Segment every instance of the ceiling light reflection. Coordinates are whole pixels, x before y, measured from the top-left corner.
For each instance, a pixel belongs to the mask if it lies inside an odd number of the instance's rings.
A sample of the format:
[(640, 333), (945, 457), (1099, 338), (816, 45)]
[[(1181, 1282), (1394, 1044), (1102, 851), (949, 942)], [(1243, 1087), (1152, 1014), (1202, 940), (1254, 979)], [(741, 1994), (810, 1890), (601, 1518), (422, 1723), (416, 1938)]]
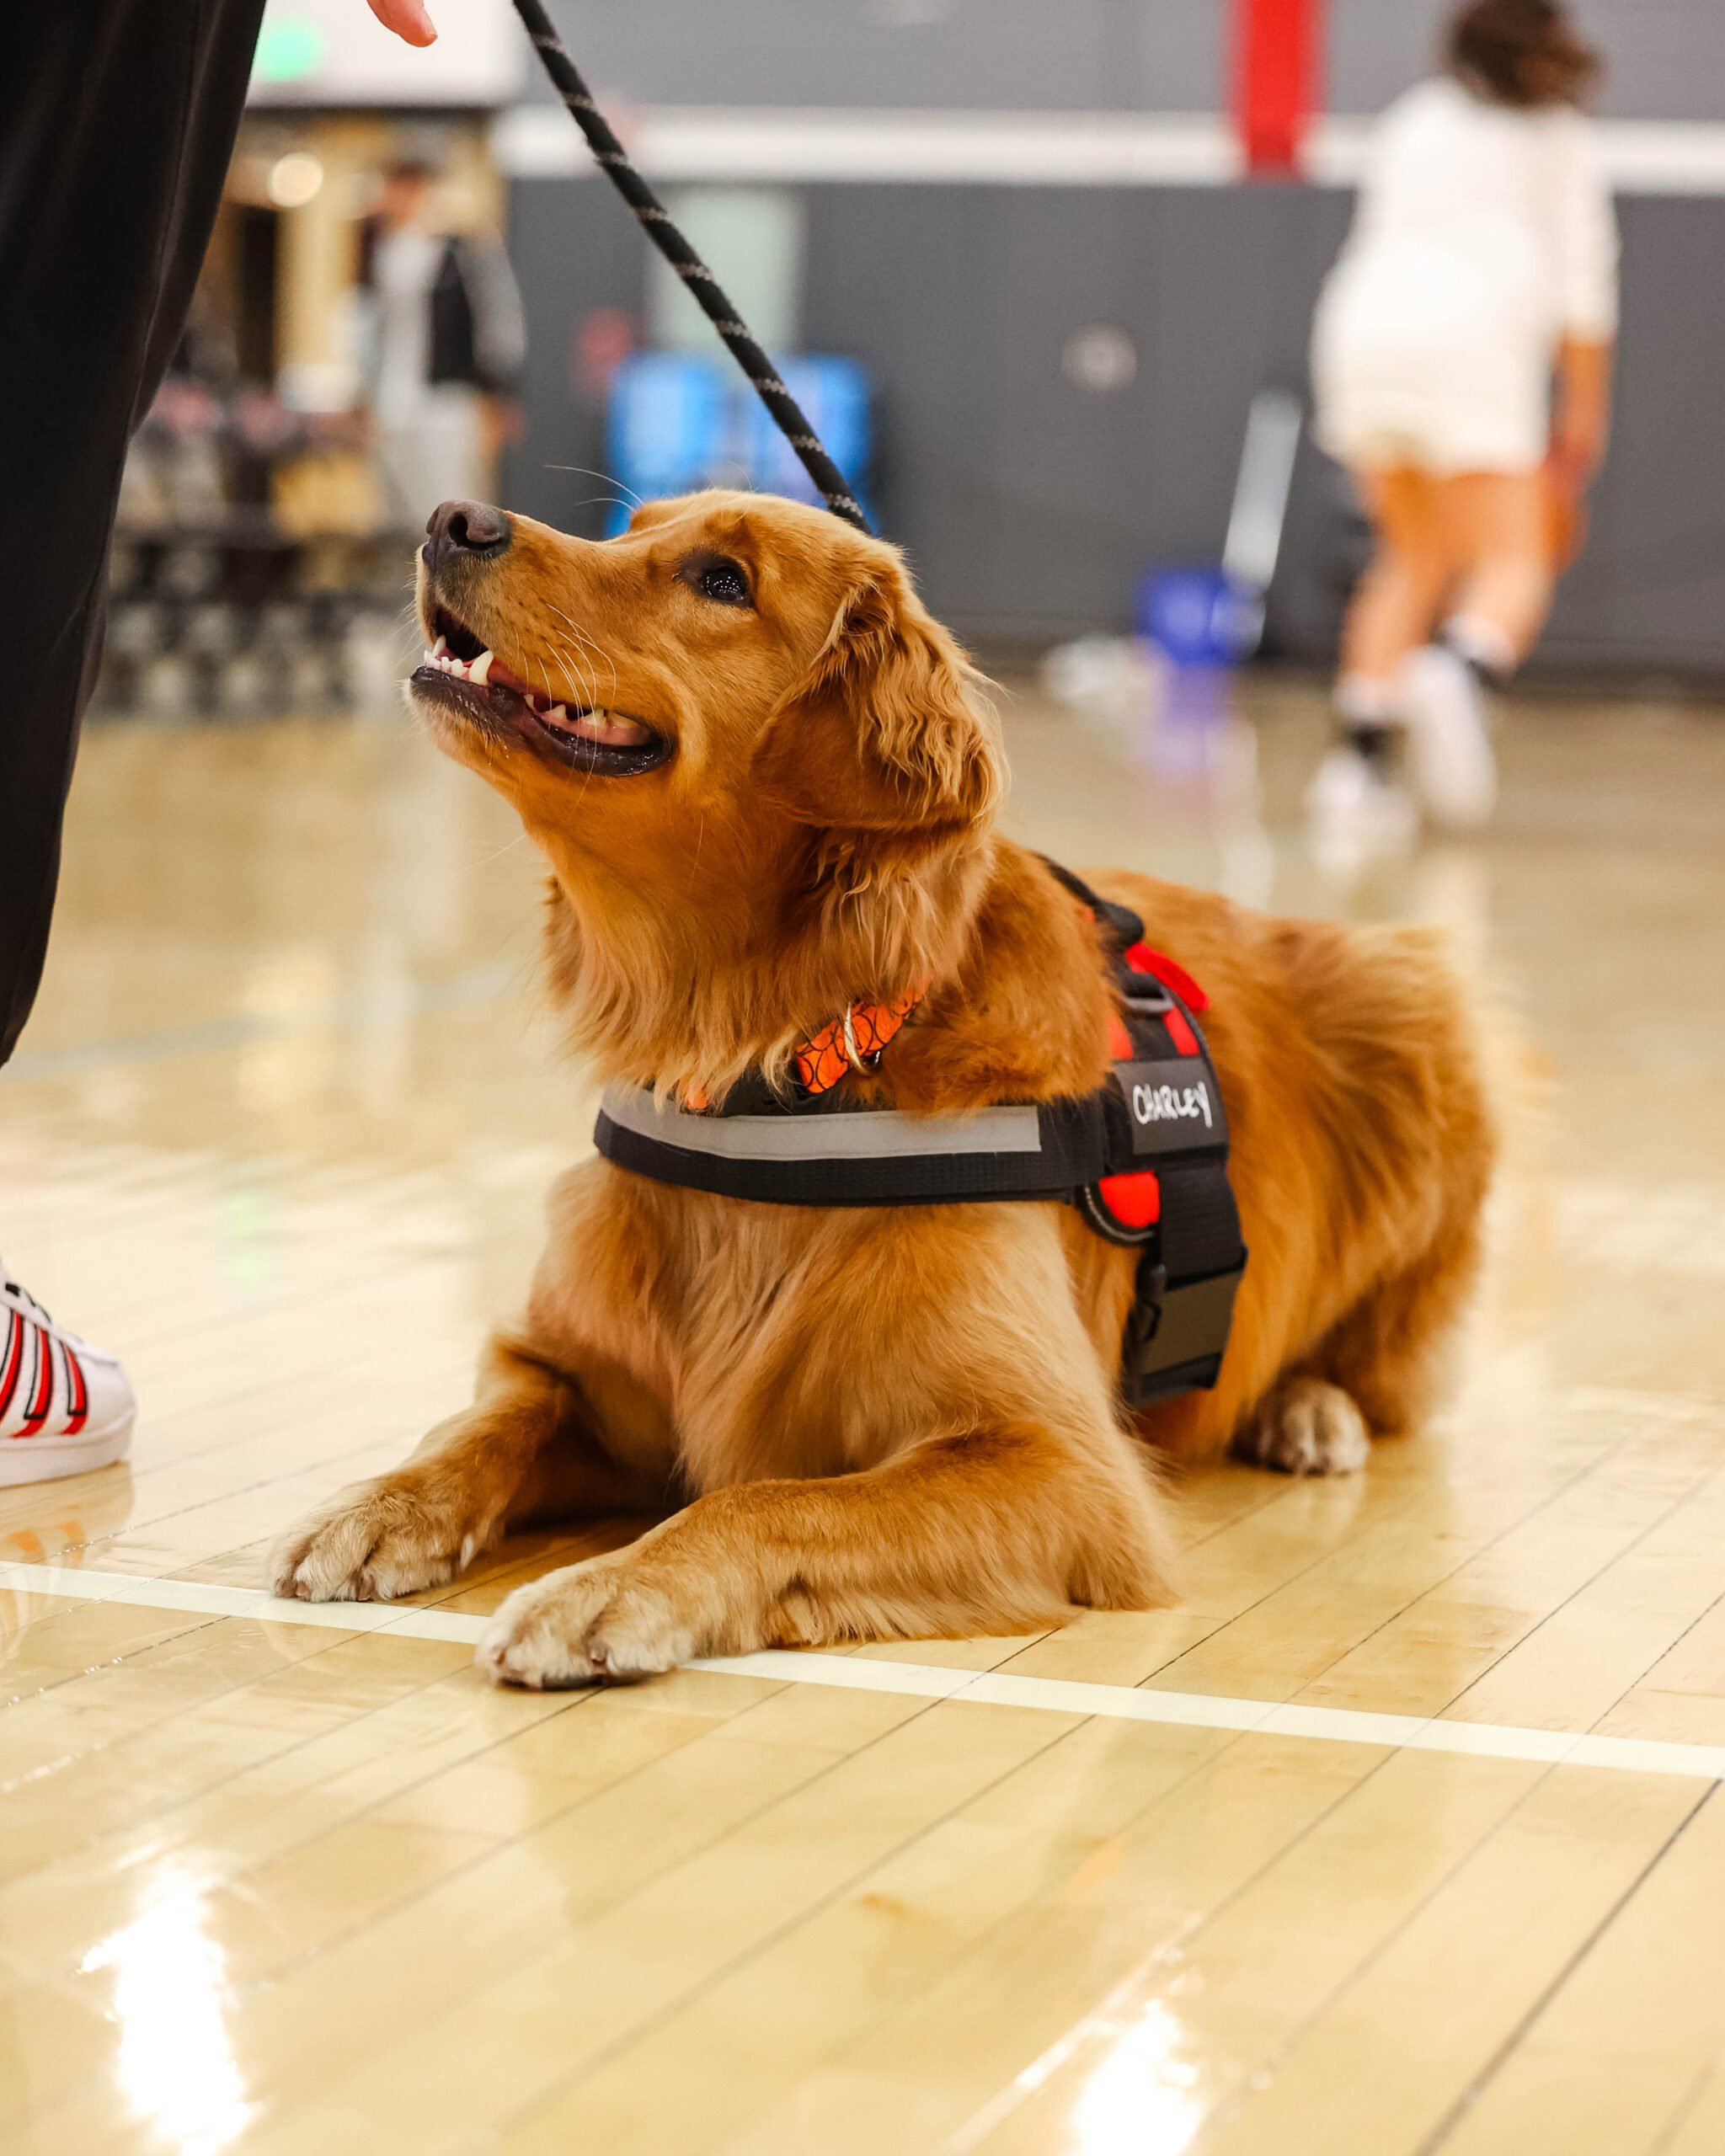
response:
[(1152, 1999), (1130, 2018), (1122, 2017), (1099, 2064), (1090, 2075), (1073, 2112), (1070, 2146), (1074, 2156), (1177, 2156), (1188, 2147), (1202, 2121), (1203, 2106), (1196, 2093), (1199, 2069), (1185, 2053), (1187, 2039), (1182, 2024), (1162, 2001)]
[(203, 1891), (188, 1881), (135, 1921), (94, 1945), (81, 1964), (81, 1974), (109, 1969), (115, 1972), (114, 2012), (122, 2025), (118, 2064), (120, 2081), (140, 2117), (153, 2121), (178, 2156), (215, 2156), (240, 2133), (251, 2112), (230, 2047), (222, 2012), (227, 1966), (221, 1949), (203, 1933)]

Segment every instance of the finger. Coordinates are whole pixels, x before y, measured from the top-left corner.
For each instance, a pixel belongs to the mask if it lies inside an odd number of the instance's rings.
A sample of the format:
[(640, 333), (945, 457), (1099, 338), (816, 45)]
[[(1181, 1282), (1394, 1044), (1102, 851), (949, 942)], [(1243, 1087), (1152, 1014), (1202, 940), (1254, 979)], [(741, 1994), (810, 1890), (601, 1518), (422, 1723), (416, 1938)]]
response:
[(438, 34), (421, 0), (367, 0), (371, 11), (381, 24), (413, 46), (425, 47), (434, 42)]

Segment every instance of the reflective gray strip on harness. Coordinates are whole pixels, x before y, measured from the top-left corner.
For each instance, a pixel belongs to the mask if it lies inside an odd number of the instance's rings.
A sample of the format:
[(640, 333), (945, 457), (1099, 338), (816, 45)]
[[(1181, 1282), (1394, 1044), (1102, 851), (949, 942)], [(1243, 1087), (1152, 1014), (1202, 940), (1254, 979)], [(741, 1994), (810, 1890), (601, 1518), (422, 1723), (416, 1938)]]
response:
[(657, 1103), (651, 1091), (618, 1081), (607, 1087), (601, 1107), (614, 1124), (654, 1142), (722, 1158), (784, 1161), (877, 1157), (905, 1158), (939, 1154), (1035, 1153), (1041, 1145), (1035, 1107), (994, 1107), (958, 1116), (920, 1116), (897, 1110), (862, 1110), (843, 1114), (715, 1117), (686, 1112), (670, 1103)]
[(734, 1116), (691, 1113), (670, 1104), (657, 1106), (649, 1089), (616, 1083), (606, 1090), (595, 1133), (598, 1151), (619, 1166), (660, 1181), (755, 1202), (841, 1207), (1065, 1197), (1106, 1172), (1110, 1151), (1104, 1111), (1098, 1097), (1046, 1104), (985, 1107), (961, 1116), (921, 1116), (898, 1110), (852, 1109), (840, 1098), (830, 1107)]

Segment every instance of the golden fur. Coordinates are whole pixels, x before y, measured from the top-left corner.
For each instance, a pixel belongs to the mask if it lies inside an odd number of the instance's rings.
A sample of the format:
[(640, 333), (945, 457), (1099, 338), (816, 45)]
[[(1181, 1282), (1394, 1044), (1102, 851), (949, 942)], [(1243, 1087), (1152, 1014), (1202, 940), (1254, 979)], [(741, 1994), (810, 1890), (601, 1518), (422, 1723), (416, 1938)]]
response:
[[(627, 1549), (552, 1573), (505, 1602), (480, 1651), (497, 1677), (536, 1685), (638, 1675), (699, 1655), (849, 1638), (1013, 1631), (1060, 1620), (1076, 1606), (1143, 1607), (1172, 1592), (1159, 1456), (1189, 1462), (1235, 1445), (1266, 1463), (1317, 1471), (1359, 1465), (1366, 1438), (1417, 1422), (1473, 1274), (1494, 1142), (1465, 998), (1430, 934), (1264, 918), (1213, 895), (1130, 875), (1085, 871), (1210, 991), (1206, 1029), (1232, 1129), (1231, 1173), (1251, 1256), (1219, 1385), (1124, 1422), (1116, 1381), (1136, 1255), (1102, 1241), (1071, 1209), (1045, 1202), (825, 1211), (735, 1202), (637, 1177), (593, 1158), (560, 1180), (526, 1315), (487, 1352), (474, 1404), (435, 1429), (401, 1470), (346, 1492), (284, 1540), (271, 1562), (276, 1592), (313, 1598), (391, 1596), (445, 1581), (514, 1525), (630, 1508), (679, 1509)], [(930, 991), (864, 1090), (881, 1103), (931, 1113), (1074, 1094), (1104, 1080), (1109, 985), (1095, 928), (1037, 860), (996, 827), (1005, 771), (996, 722), (962, 654), (921, 605), (897, 552), (820, 513), (774, 499), (713, 492), (643, 509), (623, 538), (596, 546), (515, 517), (506, 548), (420, 568), (427, 630), (442, 606), (535, 688), (636, 718), (673, 746), (657, 769), (595, 776), (420, 688), (416, 699), (441, 744), (511, 800), (550, 865), (546, 958), (571, 1038), (601, 1073), (718, 1098), (753, 1063), (772, 1070), (850, 1000), (885, 1001), (926, 979)], [(750, 604), (715, 604), (700, 577), (718, 558), (747, 575)]]

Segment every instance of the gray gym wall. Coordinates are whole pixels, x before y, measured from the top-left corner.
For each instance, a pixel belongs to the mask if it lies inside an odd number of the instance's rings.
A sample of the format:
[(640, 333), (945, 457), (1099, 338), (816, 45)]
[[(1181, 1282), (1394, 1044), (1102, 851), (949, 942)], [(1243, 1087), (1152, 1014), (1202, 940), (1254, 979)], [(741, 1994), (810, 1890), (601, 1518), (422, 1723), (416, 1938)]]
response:
[[(629, 104), (1210, 112), (1225, 102), (1226, 32), (1232, 0), (729, 0), (721, 7), (684, 0), (547, 0), (549, 9), (596, 92)], [(1600, 112), (1621, 117), (1725, 120), (1725, 8), (1719, 0), (1576, 0), (1575, 15), (1612, 63)], [(1428, 68), (1452, 0), (1328, 0), (1327, 109), (1348, 114), (1375, 112)], [(553, 93), (537, 77), (531, 97), (550, 103)]]
[[(878, 389), (876, 494), (889, 535), (908, 547), (934, 609), (993, 648), (1124, 624), (1135, 576), (1151, 562), (1214, 559), (1220, 548), (1247, 402), (1266, 382), (1306, 387), (1306, 346), (1316, 289), (1344, 234), (1352, 198), (1343, 189), (1267, 185), (1222, 188), (1033, 188), (900, 184), (807, 185), (803, 346), (852, 354), (869, 366)], [(739, 0), (717, 12), (668, 0), (590, 11), (559, 2), (553, 10), (601, 93), (645, 104), (1215, 110), (1219, 101), (1220, 6), (1186, 0)], [(1589, 549), (1567, 579), (1539, 659), (1549, 671), (1725, 676), (1725, 432), (1717, 420), (1719, 359), (1725, 344), (1725, 198), (1624, 199), (1624, 319), (1613, 454), (1594, 496)], [(531, 309), (526, 434), (505, 476), (511, 504), (569, 528), (596, 531), (601, 481), (551, 466), (604, 467), (601, 406), (577, 378), (572, 345), (581, 318), (604, 306), (643, 314), (644, 243), (608, 187), (587, 179), (518, 181), (511, 189), (511, 246)], [(1719, 0), (1613, 0), (1578, 10), (1614, 63), (1605, 110), (1625, 117), (1725, 120), (1725, 5)], [(1271, 613), (1270, 647), (1293, 657), (1326, 658), (1353, 559), (1338, 473), (1309, 449), (1302, 456)], [(1332, 0), (1331, 109), (1375, 110), (1420, 73), (1444, 8), (1424, 0)], [(1103, 393), (1074, 386), (1060, 364), (1071, 332), (1098, 322), (1124, 328), (1138, 351), (1135, 379)]]

